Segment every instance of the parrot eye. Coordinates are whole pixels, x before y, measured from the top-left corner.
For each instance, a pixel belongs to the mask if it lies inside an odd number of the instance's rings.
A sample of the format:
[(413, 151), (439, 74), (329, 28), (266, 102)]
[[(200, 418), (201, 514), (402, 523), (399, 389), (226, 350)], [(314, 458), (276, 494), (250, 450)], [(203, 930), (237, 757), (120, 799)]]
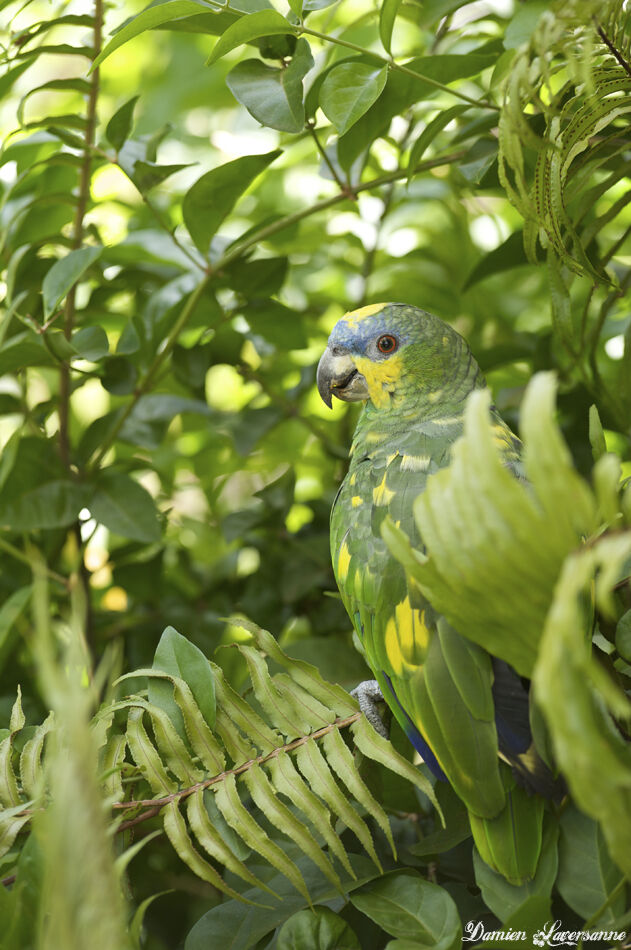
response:
[(394, 336), (387, 334), (381, 336), (377, 341), (377, 347), (380, 352), (386, 354), (392, 353), (397, 347), (397, 341)]

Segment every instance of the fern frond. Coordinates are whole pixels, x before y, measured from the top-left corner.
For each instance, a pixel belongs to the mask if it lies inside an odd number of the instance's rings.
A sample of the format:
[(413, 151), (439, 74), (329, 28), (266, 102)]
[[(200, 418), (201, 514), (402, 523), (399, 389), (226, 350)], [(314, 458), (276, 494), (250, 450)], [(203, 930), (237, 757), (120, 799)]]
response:
[[(526, 253), (531, 261), (536, 260), (536, 239), (558, 259), (551, 264), (557, 295), (557, 325), (567, 342), (572, 340), (564, 314), (568, 309), (558, 298), (568, 294), (559, 277), (559, 264), (597, 283), (616, 286), (618, 277), (609, 265), (612, 247), (618, 236), (600, 234), (605, 222), (595, 227), (588, 213), (593, 207), (582, 200), (590, 189), (599, 189), (601, 169), (607, 169), (607, 188), (597, 196), (623, 186), (627, 164), (620, 153), (629, 146), (631, 74), (628, 16), (618, 0), (604, 4), (574, 0), (570, 3), (557, 3), (542, 14), (529, 43), (519, 50), (505, 86), (505, 96), (499, 124), (499, 174), (507, 195), (529, 224), (524, 233)], [(614, 224), (629, 199), (616, 200), (617, 212), (611, 209), (606, 224)]]
[[(213, 731), (206, 722), (191, 691), (181, 677), (146, 668), (120, 678), (119, 684), (133, 676), (157, 677), (170, 683), (185, 726), (186, 740), (182, 739), (166, 712), (172, 698), (164, 696), (165, 709), (139, 695), (123, 698), (100, 712), (109, 722), (103, 766), (120, 767), (125, 744), (152, 797), (115, 804), (115, 808), (132, 816), (118, 826), (122, 829), (161, 812), (166, 834), (180, 857), (193, 872), (233, 897), (235, 889), (226, 885), (215, 865), (225, 867), (248, 884), (266, 890), (264, 884), (250, 872), (235, 849), (235, 843), (257, 853), (265, 862), (285, 876), (306, 901), (311, 900), (302, 874), (287, 850), (290, 844), (308, 857), (339, 892), (344, 893), (344, 880), (336, 863), (347, 877), (354, 878), (350, 857), (335, 826), (336, 821), (352, 831), (377, 868), (382, 869), (367, 818), (377, 823), (396, 852), (387, 815), (364, 783), (343, 732), (351, 727), (349, 738), (357, 736), (357, 751), (411, 780), (435, 802), (432, 789), (426, 779), (365, 723), (354, 699), (337, 685), (326, 682), (314, 666), (287, 656), (269, 633), (249, 624), (255, 644), (238, 644), (249, 668), (257, 710), (231, 688), (217, 665), (211, 664), (217, 703)], [(116, 732), (112, 712), (128, 712), (124, 744)], [(219, 815), (231, 831), (233, 841), (214, 827)], [(284, 669), (271, 676), (265, 655)], [(215, 862), (211, 866), (200, 854), (200, 848)]]

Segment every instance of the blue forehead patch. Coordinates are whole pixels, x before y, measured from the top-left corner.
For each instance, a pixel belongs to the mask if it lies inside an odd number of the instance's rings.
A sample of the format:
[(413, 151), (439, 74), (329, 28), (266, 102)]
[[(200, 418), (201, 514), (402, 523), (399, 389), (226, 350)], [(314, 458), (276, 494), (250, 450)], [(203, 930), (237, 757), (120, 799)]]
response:
[(415, 339), (408, 322), (400, 311), (401, 305), (379, 304), (366, 307), (359, 310), (350, 312), (340, 319), (334, 327), (329, 337), (329, 344), (333, 346), (341, 346), (355, 353), (363, 353), (369, 344), (382, 334), (393, 333), (402, 345)]

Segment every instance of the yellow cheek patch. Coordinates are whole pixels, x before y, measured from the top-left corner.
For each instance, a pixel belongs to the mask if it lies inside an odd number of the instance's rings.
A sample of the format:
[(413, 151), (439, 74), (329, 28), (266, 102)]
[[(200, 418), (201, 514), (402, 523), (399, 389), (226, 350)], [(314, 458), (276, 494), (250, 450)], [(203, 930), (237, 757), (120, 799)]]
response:
[(354, 362), (359, 373), (365, 378), (371, 400), (377, 408), (386, 408), (390, 403), (390, 396), (402, 376), (402, 361), (400, 355), (396, 354), (383, 361), (373, 361), (365, 357), (355, 357)]
[(386, 475), (385, 473), (380, 484), (373, 489), (373, 503), (378, 506), (383, 506), (388, 505), (396, 493), (386, 486)]
[(404, 670), (411, 670), (419, 667), (423, 662), (427, 649), (430, 634), (425, 622), (425, 612), (411, 607), (409, 596), (396, 606), (394, 616), (388, 620), (385, 632), (385, 645), (387, 656), (396, 675), (401, 675)]
[(376, 303), (378, 304), (369, 305), (347, 313), (341, 318), (351, 329), (356, 329), (361, 321), (362, 320), (380, 311), (389, 304), (385, 303)]
[(344, 541), (341, 546), (338, 555), (338, 579), (341, 581), (346, 581), (351, 560), (351, 556), (346, 542)]

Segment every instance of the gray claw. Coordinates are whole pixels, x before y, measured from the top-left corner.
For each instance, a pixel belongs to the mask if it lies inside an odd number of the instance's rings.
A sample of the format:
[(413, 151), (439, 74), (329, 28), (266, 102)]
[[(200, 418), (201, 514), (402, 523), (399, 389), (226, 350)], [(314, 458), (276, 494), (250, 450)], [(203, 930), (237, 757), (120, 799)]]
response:
[(379, 705), (385, 702), (382, 692), (376, 680), (367, 680), (362, 682), (351, 691), (351, 695), (358, 700), (360, 709), (377, 733), (386, 739), (389, 739), (389, 731), (382, 718), (379, 711)]

